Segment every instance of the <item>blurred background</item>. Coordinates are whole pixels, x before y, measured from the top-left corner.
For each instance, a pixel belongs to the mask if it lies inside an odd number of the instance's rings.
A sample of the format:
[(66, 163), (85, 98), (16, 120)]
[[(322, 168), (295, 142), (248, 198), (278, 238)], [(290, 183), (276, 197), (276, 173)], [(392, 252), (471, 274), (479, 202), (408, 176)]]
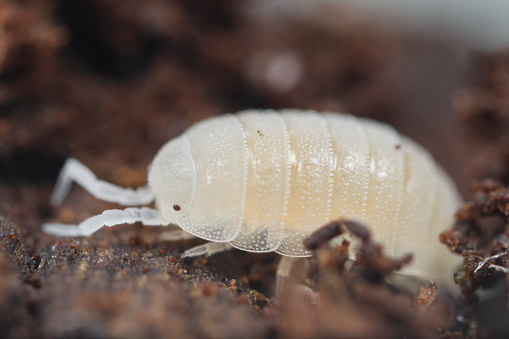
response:
[[(12, 289), (0, 290), (1, 314), (12, 314), (0, 326), (14, 337), (52, 337), (96, 333), (97, 337), (112, 336), (128, 337), (129, 332), (94, 323), (80, 323), (74, 317), (69, 328), (62, 325), (61, 308), (75, 309), (75, 302), (64, 302), (59, 293), (82, 293), (48, 282), (76, 276), (75, 267), (54, 271), (62, 261), (68, 263), (78, 253), (119, 246), (126, 253), (151, 249), (156, 258), (160, 244), (137, 240), (140, 227), (122, 226), (122, 230), (108, 230), (100, 237), (64, 246), (63, 259), (55, 259), (55, 239), (42, 234), (39, 226), (48, 219), (75, 222), (113, 206), (76, 192), (62, 209), (54, 211), (47, 202), (62, 163), (69, 157), (78, 158), (103, 179), (124, 186), (140, 186), (146, 183), (146, 168), (160, 147), (196, 122), (210, 116), (254, 108), (296, 108), (349, 113), (385, 122), (424, 145), (452, 176), (467, 199), (474, 180), (489, 177), (509, 184), (509, 54), (505, 49), (509, 44), (508, 22), (509, 2), (501, 0), (478, 1), (328, 0), (249, 1), (245, 0), (183, 1), (157, 0), (136, 1), (88, 0), (0, 0), (0, 215), (13, 224), (3, 229), (2, 240), (12, 235), (2, 255), (16, 262), (13, 269), (6, 267), (0, 278), (13, 283)], [(262, 271), (238, 271), (250, 279), (250, 288), (267, 289), (274, 265), (272, 256), (264, 256), (269, 264), (252, 264)], [(270, 336), (270, 325), (254, 319), (252, 336)], [(107, 281), (112, 277), (104, 272), (119, 272), (113, 253), (108, 267), (96, 266)], [(114, 307), (110, 316), (127, 326), (130, 318), (119, 316)], [(202, 336), (210, 332), (182, 332), (184, 336)], [(228, 279), (208, 272), (210, 281)], [(218, 326), (217, 337), (231, 333)], [(231, 264), (236, 260), (225, 255), (219, 259)], [(26, 291), (44, 283), (52, 287)], [(81, 280), (73, 282), (78, 286), (91, 287)], [(243, 253), (248, 263), (256, 259)], [(178, 252), (187, 246), (165, 250)], [(118, 237), (112, 244), (107, 235)], [(18, 280), (30, 283), (17, 287)], [(86, 332), (87, 325), (98, 332)], [(246, 326), (232, 334), (244, 333)], [(134, 266), (142, 272), (144, 264)]]

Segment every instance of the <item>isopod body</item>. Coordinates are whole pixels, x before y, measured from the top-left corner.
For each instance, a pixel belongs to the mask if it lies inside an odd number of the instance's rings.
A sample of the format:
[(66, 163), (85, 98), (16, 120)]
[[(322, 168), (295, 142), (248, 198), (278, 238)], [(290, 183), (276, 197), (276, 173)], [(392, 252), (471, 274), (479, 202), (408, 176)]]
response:
[[(252, 110), (208, 119), (194, 125), (180, 136), (163, 146), (149, 167), (148, 185), (164, 223), (177, 225), (190, 234), (213, 242), (226, 243), (243, 250), (255, 252), (275, 251), (285, 256), (302, 257), (311, 255), (302, 243), (307, 236), (328, 222), (340, 218), (352, 218), (369, 225), (375, 239), (381, 242), (391, 256), (414, 252), (414, 261), (404, 272), (436, 279), (446, 268), (450, 273), (457, 260), (438, 242), (438, 234), (451, 223), (460, 199), (454, 184), (443, 170), (422, 147), (398, 133), (388, 125), (343, 114), (291, 110), (277, 111), (258, 111)], [(88, 232), (71, 234), (59, 231), (59, 225), (47, 225), (46, 230), (51, 233), (65, 235), (84, 235)]]

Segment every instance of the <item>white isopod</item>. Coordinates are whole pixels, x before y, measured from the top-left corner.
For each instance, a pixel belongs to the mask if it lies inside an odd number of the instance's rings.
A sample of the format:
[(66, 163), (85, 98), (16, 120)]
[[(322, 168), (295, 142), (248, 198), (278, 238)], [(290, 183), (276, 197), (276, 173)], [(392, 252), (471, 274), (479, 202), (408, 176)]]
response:
[(305, 257), (311, 254), (303, 245), (303, 239), (328, 222), (340, 218), (356, 219), (370, 226), (374, 239), (384, 244), (386, 251), (394, 257), (413, 251), (415, 261), (402, 272), (443, 281), (444, 274), (450, 275), (458, 259), (449, 253), (438, 241), (438, 234), (450, 225), (460, 201), (459, 195), (452, 181), (423, 148), (384, 124), (343, 114), (291, 110), (277, 111), (250, 111), (207, 119), (194, 125), (183, 134), (164, 145), (149, 167), (147, 186), (134, 190), (121, 188), (97, 179), (91, 171), (76, 160), (69, 159), (63, 169), (52, 197), (52, 203), (58, 206), (63, 200), (74, 180), (97, 198), (126, 205), (145, 205), (155, 201), (156, 210), (145, 207), (106, 211), (77, 225), (45, 224), (44, 231), (61, 236), (88, 236), (103, 227), (140, 221), (146, 225), (177, 225), (182, 228), (169, 233), (167, 239), (183, 239), (195, 236), (212, 241), (185, 252), (184, 256), (211, 254), (233, 247), (252, 252), (266, 252), (275, 251), (285, 257)]

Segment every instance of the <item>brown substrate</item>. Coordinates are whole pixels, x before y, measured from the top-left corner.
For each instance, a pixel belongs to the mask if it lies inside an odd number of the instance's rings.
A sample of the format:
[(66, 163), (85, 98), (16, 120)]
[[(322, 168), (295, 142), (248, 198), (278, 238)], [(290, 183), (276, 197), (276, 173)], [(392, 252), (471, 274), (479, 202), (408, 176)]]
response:
[[(24, 0), (0, 1), (0, 216), (0, 338), (96, 337), (101, 338), (181, 337), (252, 338), (370, 336), (375, 333), (382, 337), (471, 337), (508, 332), (496, 316), (506, 316), (506, 298), (494, 306), (474, 296), (480, 285), (495, 291), (490, 285), (506, 277), (488, 264), (507, 265), (507, 256), (500, 256), (473, 273), (480, 260), (505, 251), (504, 187), (487, 181), (477, 187), (475, 198), (462, 209), (454, 229), (442, 238), (469, 263), (456, 275), (465, 292), (457, 319), (454, 302), (435, 297), (433, 287), (425, 288), (419, 296), (385, 284), (384, 278), (401, 264), (385, 257), (382, 249), (357, 227), (366, 258), (375, 257), (388, 264), (382, 272), (376, 262), (359, 260), (355, 270), (345, 271), (345, 247), (330, 248), (324, 233), (316, 235), (308, 282), (321, 296), (319, 306), (299, 288), (289, 288), (277, 303), (272, 300), (277, 254), (255, 254), (234, 250), (208, 258), (180, 259), (180, 254), (201, 241), (164, 242), (158, 236), (162, 229), (130, 224), (102, 230), (88, 238), (71, 239), (52, 237), (41, 232), (41, 224), (48, 221), (77, 222), (117, 205), (98, 201), (76, 188), (61, 207), (52, 209), (47, 202), (59, 170), (67, 157), (77, 157), (103, 179), (124, 186), (138, 186), (146, 183), (146, 168), (161, 145), (204, 117), (251, 108), (296, 108), (350, 112), (387, 122), (427, 147), (467, 193), (470, 183), (462, 174), (467, 167), (479, 179), (489, 175), (506, 186), (509, 182), (507, 78), (508, 54), (469, 56), (466, 60), (454, 45), (399, 33), (361, 19), (347, 10), (324, 8), (300, 19), (287, 13), (250, 15), (246, 2), (236, 0), (200, 1)], [(467, 139), (477, 150), (467, 156), (460, 141)], [(460, 126), (470, 132), (460, 139)]]

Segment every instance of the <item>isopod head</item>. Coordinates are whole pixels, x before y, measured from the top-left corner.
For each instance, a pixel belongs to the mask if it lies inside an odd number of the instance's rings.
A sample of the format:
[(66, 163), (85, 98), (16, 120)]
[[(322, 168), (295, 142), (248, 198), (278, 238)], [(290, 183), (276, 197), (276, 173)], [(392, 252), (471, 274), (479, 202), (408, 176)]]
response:
[(181, 218), (189, 215), (196, 187), (196, 169), (187, 135), (182, 135), (166, 144), (158, 153), (150, 166), (148, 173), (148, 183), (154, 192), (156, 198), (156, 204), (164, 219), (173, 224), (180, 225)]

